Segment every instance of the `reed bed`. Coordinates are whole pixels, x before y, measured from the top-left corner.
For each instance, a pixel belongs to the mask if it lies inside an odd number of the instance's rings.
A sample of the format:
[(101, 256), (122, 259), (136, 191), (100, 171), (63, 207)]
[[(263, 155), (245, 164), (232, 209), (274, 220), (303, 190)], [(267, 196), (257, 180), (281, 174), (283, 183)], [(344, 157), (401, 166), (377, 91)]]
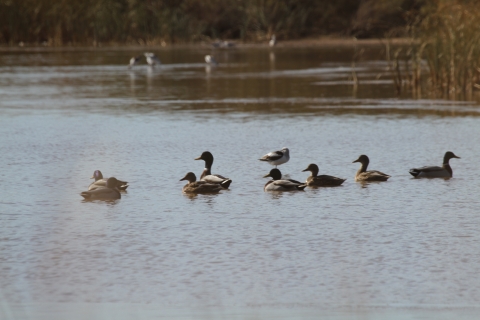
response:
[(300, 37), (324, 35), (333, 33), (340, 34), (348, 34), (349, 23), (353, 18), (359, 5), (357, 0), (339, 0), (335, 2), (311, 0), (85, 0), (79, 1), (57, 0), (0, 0), (0, 44), (16, 45), (21, 42), (28, 44), (42, 44), (51, 46), (105, 44), (152, 44), (199, 41), (213, 39), (235, 39), (253, 41), (263, 41), (275, 33), (279, 39), (292, 39)]
[(414, 96), (419, 98), (426, 95), (436, 98), (473, 100), (478, 96), (476, 90), (480, 88), (480, 6), (474, 2), (468, 1), (436, 1), (425, 7), (422, 15), (416, 16), (414, 21), (408, 26), (411, 44), (404, 48), (399, 48), (392, 52), (387, 42), (386, 52), (395, 86), (398, 95), (410, 89)]

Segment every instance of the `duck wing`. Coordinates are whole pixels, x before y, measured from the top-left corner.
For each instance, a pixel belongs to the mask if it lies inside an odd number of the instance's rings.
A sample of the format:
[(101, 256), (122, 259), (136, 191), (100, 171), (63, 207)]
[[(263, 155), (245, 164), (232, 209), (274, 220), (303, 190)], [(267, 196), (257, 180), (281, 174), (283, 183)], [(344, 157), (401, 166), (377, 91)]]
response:
[(216, 175), (211, 174), (213, 175), (208, 175), (203, 177), (202, 180), (208, 183), (221, 185), (223, 188), (228, 189), (232, 181), (232, 180), (223, 176), (215, 174)]
[(344, 179), (328, 175), (320, 175), (318, 176), (312, 177), (312, 179), (307, 180), (307, 184), (310, 186), (338, 186), (342, 184), (346, 179)]
[(89, 200), (114, 200), (122, 198), (120, 194), (117, 190), (105, 187), (99, 187), (95, 189), (87, 191), (81, 193), (81, 196)]
[[(89, 189), (87, 190), (94, 190), (100, 187), (106, 187), (106, 182), (108, 178), (104, 178), (93, 182), (89, 185)], [(119, 180), (117, 179), (118, 182), (116, 186), (119, 190), (126, 190), (128, 187), (128, 182)]]
[(449, 177), (451, 176), (449, 172), (444, 168), (439, 166), (425, 166), (423, 167), (410, 169), (409, 172), (412, 176), (417, 177)]
[(361, 181), (387, 181), (391, 176), (379, 171), (371, 170), (373, 171), (369, 171), (363, 172), (358, 175), (357, 174), (356, 180)]
[(277, 180), (273, 181), (273, 183), (274, 185), (285, 189), (286, 190), (303, 190), (306, 186), (306, 184), (301, 184), (303, 183), (293, 180)]

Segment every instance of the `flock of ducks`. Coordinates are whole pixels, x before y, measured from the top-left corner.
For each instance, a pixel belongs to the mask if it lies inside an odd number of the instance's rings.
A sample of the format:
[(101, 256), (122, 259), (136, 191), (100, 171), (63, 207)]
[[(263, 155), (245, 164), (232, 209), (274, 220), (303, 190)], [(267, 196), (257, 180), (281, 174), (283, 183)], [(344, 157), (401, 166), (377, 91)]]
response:
[[(265, 184), (264, 191), (301, 191), (308, 187), (334, 187), (342, 185), (346, 179), (336, 177), (328, 175), (318, 175), (319, 169), (316, 164), (310, 164), (302, 172), (310, 171), (311, 173), (305, 182), (301, 182), (296, 180), (282, 178), (282, 174), (277, 166), (288, 162), (290, 158), (289, 148), (283, 148), (280, 150), (271, 152), (264, 155), (258, 160), (266, 162), (275, 167), (263, 178), (273, 178)], [(213, 155), (209, 151), (205, 151), (198, 157), (193, 160), (203, 160), (206, 164), (199, 181), (193, 172), (189, 172), (179, 181), (189, 181), (183, 186), (182, 191), (187, 194), (207, 194), (216, 193), (229, 188), (232, 181), (231, 179), (218, 174), (212, 174), (211, 171), (214, 159)], [(91, 183), (87, 191), (82, 192), (81, 196), (88, 200), (115, 200), (121, 198), (120, 191), (125, 191), (128, 186), (128, 182), (119, 180), (114, 177), (108, 178), (104, 178), (100, 171), (96, 170), (91, 178), (96, 180)], [(449, 162), (451, 158), (460, 158), (450, 151), (447, 151), (444, 156), (442, 166), (428, 166), (410, 169), (409, 173), (415, 178), (450, 178), (454, 175)], [(361, 165), (355, 176), (355, 181), (360, 182), (375, 182), (387, 181), (391, 176), (379, 171), (373, 170), (367, 170), (369, 163), (369, 158), (365, 155), (360, 155), (353, 163), (359, 162)]]

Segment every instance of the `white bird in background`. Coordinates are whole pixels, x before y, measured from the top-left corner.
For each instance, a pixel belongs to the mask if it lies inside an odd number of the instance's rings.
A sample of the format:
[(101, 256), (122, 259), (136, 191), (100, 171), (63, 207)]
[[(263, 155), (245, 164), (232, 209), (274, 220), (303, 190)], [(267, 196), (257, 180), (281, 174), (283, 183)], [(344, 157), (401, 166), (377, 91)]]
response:
[(274, 35), (272, 35), (270, 41), (269, 40), (269, 45), (270, 47), (274, 47), (276, 44), (276, 36)]
[(131, 68), (140, 61), (141, 55), (137, 55), (139, 56), (132, 57), (130, 60), (128, 68), (130, 69)]
[(289, 154), (289, 149), (285, 147), (280, 150), (271, 152), (265, 155), (258, 160), (263, 161), (265, 161), (272, 165), (277, 166), (284, 163), (288, 162), (290, 157)]
[(205, 57), (205, 61), (207, 64), (214, 65), (218, 65), (218, 63), (214, 57), (210, 55), (206, 55)]
[(147, 60), (148, 65), (153, 66), (162, 64), (161, 63), (161, 62), (157, 56), (153, 53), (149, 52), (144, 53), (144, 55), (146, 58), (146, 62)]

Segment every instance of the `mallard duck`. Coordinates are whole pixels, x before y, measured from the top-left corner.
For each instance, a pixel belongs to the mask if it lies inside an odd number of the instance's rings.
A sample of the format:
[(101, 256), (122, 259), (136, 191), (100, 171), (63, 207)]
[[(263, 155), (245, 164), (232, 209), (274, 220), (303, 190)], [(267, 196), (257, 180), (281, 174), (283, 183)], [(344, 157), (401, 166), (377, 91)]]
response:
[(217, 66), (218, 64), (218, 63), (215, 58), (211, 55), (206, 55), (205, 57), (205, 61), (207, 64)]
[(443, 166), (428, 166), (417, 168), (410, 169), (409, 173), (416, 178), (450, 178), (454, 175), (451, 167), (449, 164), (449, 160), (453, 158), (460, 158), (450, 151), (447, 151), (444, 156), (443, 162)]
[(284, 163), (288, 162), (290, 157), (289, 154), (289, 149), (285, 147), (280, 150), (271, 152), (265, 155), (258, 160), (263, 161), (265, 161), (272, 165), (276, 167)]
[(353, 162), (353, 163), (358, 162), (362, 163), (360, 168), (357, 172), (355, 177), (355, 181), (359, 182), (374, 181), (387, 181), (390, 176), (386, 174), (379, 171), (366, 171), (369, 164), (369, 160), (368, 156), (364, 155), (360, 155), (358, 159), (354, 161)]
[(232, 181), (232, 180), (223, 176), (217, 174), (213, 175), (211, 172), (211, 168), (213, 164), (214, 159), (212, 154), (208, 151), (204, 151), (199, 157), (195, 158), (195, 160), (204, 160), (205, 162), (205, 168), (201, 175), (200, 179), (209, 183), (221, 185), (223, 188), (228, 189)]
[(135, 65), (140, 61), (141, 55), (139, 55), (134, 57), (133, 57), (130, 59), (128, 68), (130, 69), (131, 68)]
[(153, 66), (162, 64), (161, 63), (161, 62), (157, 56), (153, 53), (149, 52), (144, 53), (144, 55), (146, 58), (146, 62), (147, 60), (148, 65)]
[(273, 179), (266, 183), (264, 187), (264, 191), (300, 191), (304, 189), (307, 185), (298, 181), (291, 179), (282, 179), (282, 175), (279, 169), (273, 168), (275, 169), (270, 170), (269, 174), (265, 175), (264, 178), (269, 177)]
[(192, 172), (188, 172), (185, 176), (184, 178), (180, 179), (180, 181), (186, 180), (189, 182), (183, 187), (182, 191), (185, 193), (218, 193), (219, 191), (223, 189), (221, 185), (217, 184), (208, 183), (208, 182), (200, 180), (201, 181), (196, 181), (196, 177), (194, 173)]
[(336, 177), (328, 175), (318, 175), (319, 169), (317, 165), (312, 163), (304, 170), (301, 172), (310, 171), (311, 175), (307, 178), (306, 182), (307, 186), (314, 187), (322, 187), (339, 186), (347, 179), (343, 179)]
[[(95, 179), (95, 181), (89, 185), (88, 191), (89, 190), (94, 190), (99, 187), (106, 187), (106, 183), (108, 178), (103, 178), (103, 176), (100, 170), (95, 170), (93, 175), (90, 179)], [(128, 187), (128, 182), (119, 180), (118, 181), (116, 178), (117, 182), (116, 188), (119, 190), (123, 191), (127, 189)]]
[(118, 181), (115, 177), (109, 177), (106, 182), (106, 186), (97, 188), (93, 190), (85, 191), (79, 194), (87, 200), (114, 200), (122, 198), (121, 197), (120, 193), (116, 188)]

